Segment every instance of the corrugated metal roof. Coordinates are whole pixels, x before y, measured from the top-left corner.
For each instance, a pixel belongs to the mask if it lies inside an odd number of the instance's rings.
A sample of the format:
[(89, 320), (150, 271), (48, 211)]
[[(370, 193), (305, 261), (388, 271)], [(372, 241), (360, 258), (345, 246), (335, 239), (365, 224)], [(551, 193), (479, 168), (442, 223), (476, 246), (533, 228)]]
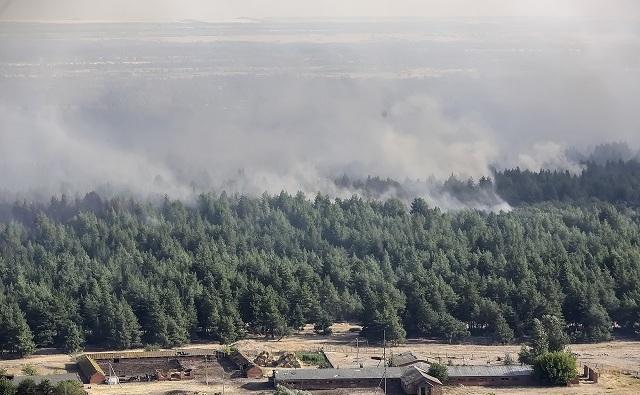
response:
[(216, 349), (178, 349), (176, 350), (141, 351), (102, 352), (96, 353), (90, 353), (84, 354), (95, 360), (122, 359), (132, 359), (153, 358), (176, 357), (205, 356), (214, 356), (220, 351)]
[(412, 352), (406, 352), (402, 353), (396, 354), (392, 356), (391, 361), (392, 366), (405, 366), (413, 363), (418, 361), (418, 357)]
[(494, 365), (492, 366), (448, 366), (448, 375), (451, 377), (503, 377), (526, 376), (533, 374), (533, 367), (526, 365)]
[(423, 379), (435, 384), (442, 385), (442, 382), (438, 379), (434, 377), (427, 374), (424, 370), (415, 366), (405, 371), (401, 378), (403, 384), (406, 385), (414, 385), (414, 384), (422, 381)]
[(81, 382), (79, 376), (75, 373), (65, 373), (67, 374), (62, 374), (39, 376), (15, 376), (11, 381), (17, 385), (23, 381), (28, 379), (33, 380), (36, 384), (40, 384), (42, 381), (47, 380), (52, 384), (56, 384), (65, 381), (72, 381)]
[[(385, 368), (362, 368), (360, 369), (304, 369), (282, 370), (277, 370), (274, 377), (276, 381), (286, 381), (323, 380), (356, 379), (379, 379), (384, 377)], [(389, 367), (387, 370), (387, 378), (400, 378), (406, 369)]]
[[(364, 368), (360, 369), (304, 369), (276, 370), (275, 377), (276, 382), (282, 381), (329, 380), (352, 379), (379, 379), (383, 378), (384, 372), (384, 368)], [(448, 366), (448, 375), (453, 378), (458, 377), (504, 377), (527, 376), (533, 374), (533, 367), (525, 365), (523, 366), (518, 365), (488, 366), (481, 365), (479, 366)], [(419, 363), (410, 367), (391, 367), (387, 368), (387, 378), (392, 379), (401, 378), (404, 373), (416, 368), (422, 369), (424, 372), (428, 372), (429, 365), (425, 363)]]

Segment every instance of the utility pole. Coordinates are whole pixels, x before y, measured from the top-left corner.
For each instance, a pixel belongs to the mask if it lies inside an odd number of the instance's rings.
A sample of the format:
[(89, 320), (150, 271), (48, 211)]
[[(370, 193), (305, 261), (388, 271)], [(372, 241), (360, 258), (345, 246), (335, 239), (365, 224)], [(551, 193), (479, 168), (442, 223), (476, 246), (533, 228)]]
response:
[(386, 349), (386, 327), (383, 331), (383, 353), (384, 373), (384, 394), (386, 395), (387, 393), (387, 370)]
[(209, 356), (206, 356), (205, 354), (205, 382), (207, 386), (209, 385), (208, 374), (208, 362)]

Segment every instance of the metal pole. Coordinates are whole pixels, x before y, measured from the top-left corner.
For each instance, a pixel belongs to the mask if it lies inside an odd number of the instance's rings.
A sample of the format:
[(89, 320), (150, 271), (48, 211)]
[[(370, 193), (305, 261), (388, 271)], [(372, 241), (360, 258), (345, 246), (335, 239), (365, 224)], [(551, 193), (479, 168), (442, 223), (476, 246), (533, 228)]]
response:
[(208, 356), (205, 356), (205, 382), (207, 386), (209, 385), (208, 374)]
[(384, 394), (386, 395), (387, 393), (387, 371), (386, 350), (386, 329), (384, 329), (383, 332), (383, 345), (384, 349), (383, 353), (384, 373)]

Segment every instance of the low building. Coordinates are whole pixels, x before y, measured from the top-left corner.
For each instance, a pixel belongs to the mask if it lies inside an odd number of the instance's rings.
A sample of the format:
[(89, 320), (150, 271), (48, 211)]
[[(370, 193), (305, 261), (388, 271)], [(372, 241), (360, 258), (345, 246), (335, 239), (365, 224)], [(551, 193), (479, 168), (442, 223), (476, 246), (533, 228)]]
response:
[(497, 365), (493, 366), (448, 366), (448, 373), (449, 377), (446, 383), (448, 385), (485, 386), (510, 386), (531, 385), (535, 383), (532, 367), (527, 365)]
[(421, 359), (412, 352), (402, 352), (404, 353), (394, 354), (389, 360), (390, 366), (395, 367), (401, 367), (410, 366), (421, 362), (428, 363), (428, 361), (424, 359)]
[[(386, 374), (387, 386), (399, 392), (412, 395), (439, 395), (442, 391), (441, 387), (443, 383), (428, 374), (429, 365), (425, 363), (418, 363), (412, 366), (402, 367), (347, 369), (298, 369), (278, 370), (274, 371), (273, 380), (274, 386), (281, 385), (292, 389), (309, 390), (330, 390), (354, 388), (375, 388), (381, 386)], [(532, 367), (516, 365), (512, 366), (448, 366), (448, 378), (444, 385), (489, 386), (523, 386), (535, 384)]]
[(94, 359), (91, 358), (86, 355), (82, 355), (78, 361), (78, 367), (84, 382), (88, 384), (100, 384), (105, 382), (106, 378), (105, 372), (103, 370), (97, 363)]
[(228, 355), (228, 357), (233, 363), (238, 366), (244, 377), (252, 379), (258, 379), (263, 377), (263, 373), (262, 369), (241, 352), (239, 350), (235, 350)]
[(14, 376), (11, 380), (15, 385), (19, 385), (22, 381), (27, 380), (32, 380), (36, 385), (41, 383), (44, 381), (48, 381), (50, 384), (55, 385), (61, 382), (72, 381), (82, 383), (80, 377), (75, 373), (67, 373), (65, 374), (48, 375), (40, 376)]
[(400, 380), (405, 369), (391, 367), (386, 369), (382, 368), (338, 369), (299, 369), (275, 370), (272, 378), (274, 386), (281, 385), (291, 389), (312, 390), (331, 390), (347, 388), (376, 388), (382, 385), (386, 372), (387, 385), (398, 388), (400, 387)]
[(401, 377), (401, 387), (404, 393), (408, 395), (442, 395), (442, 382), (438, 379), (427, 374), (427, 372), (417, 367), (412, 367), (404, 372), (404, 373)]

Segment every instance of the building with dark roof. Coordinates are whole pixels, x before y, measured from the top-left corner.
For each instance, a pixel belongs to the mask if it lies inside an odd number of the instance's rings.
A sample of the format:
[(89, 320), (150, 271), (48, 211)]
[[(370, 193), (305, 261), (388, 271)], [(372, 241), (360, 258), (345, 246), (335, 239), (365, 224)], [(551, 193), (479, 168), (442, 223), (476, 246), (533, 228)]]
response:
[[(443, 383), (428, 374), (429, 365), (425, 363), (418, 363), (407, 367), (370, 368), (352, 369), (298, 369), (276, 370), (272, 379), (274, 385), (282, 385), (288, 388), (306, 390), (331, 390), (345, 388), (374, 388), (382, 386), (386, 373), (387, 385), (396, 392), (419, 395), (438, 395), (441, 391), (440, 387)], [(481, 366), (448, 366), (448, 378), (444, 385), (491, 386), (514, 386), (534, 384), (532, 367), (516, 365), (510, 366)]]
[(432, 376), (428, 375), (426, 371), (417, 367), (412, 367), (404, 372), (400, 379), (402, 391), (406, 394), (411, 395), (442, 395), (442, 382), (438, 379)]
[(22, 381), (26, 380), (30, 380), (34, 381), (36, 385), (44, 381), (49, 381), (53, 386), (61, 382), (72, 381), (82, 383), (80, 377), (75, 373), (67, 373), (65, 374), (48, 375), (40, 376), (14, 376), (11, 380), (15, 385), (19, 385)]
[[(281, 385), (292, 389), (315, 390), (331, 390), (343, 388), (378, 388), (383, 384), (385, 376), (385, 368), (361, 368), (359, 369), (298, 369), (276, 370), (272, 379), (274, 386)], [(400, 379), (405, 370), (404, 368), (391, 367), (386, 369), (387, 386), (400, 390)]]
[(412, 365), (421, 362), (428, 363), (428, 360), (418, 358), (413, 352), (402, 352), (404, 353), (395, 354), (389, 359), (390, 366), (397, 367), (403, 367)]

